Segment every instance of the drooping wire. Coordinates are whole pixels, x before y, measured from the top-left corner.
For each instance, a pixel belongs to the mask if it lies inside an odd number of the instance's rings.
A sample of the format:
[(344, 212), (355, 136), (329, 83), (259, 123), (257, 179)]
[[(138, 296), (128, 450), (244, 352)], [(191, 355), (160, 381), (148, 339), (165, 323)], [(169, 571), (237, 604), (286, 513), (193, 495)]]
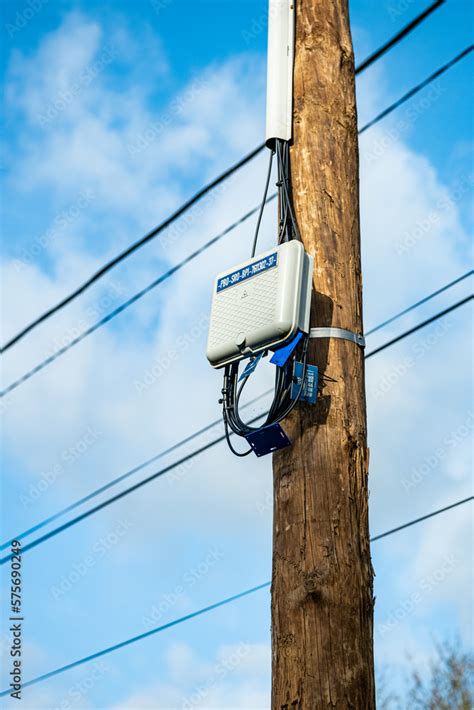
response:
[[(161, 452), (141, 463), (85, 496), (26, 530), (16, 535), (12, 538), (21, 540), (62, 516), (109, 489), (138, 472), (153, 462), (170, 453), (218, 425), (223, 420), (221, 418), (214, 421)], [(471, 276), (474, 272), (471, 270), (432, 292), (418, 301), (365, 332), (366, 337), (384, 328), (406, 314), (423, 305), (433, 298), (449, 289)], [(247, 408), (275, 390), (269, 389), (242, 406)], [(4, 549), (10, 545), (10, 540), (0, 546), (0, 550)]]
[[(43, 528), (89, 501), (121, 483), (158, 460), (163, 458), (179, 448), (208, 432), (215, 427), (222, 423), (222, 416), (209, 424), (203, 427), (160, 452), (149, 458), (96, 489), (34, 525), (11, 538), (0, 546), (0, 551), (10, 546), (13, 539), (20, 541)], [(242, 408), (248, 408), (261, 400), (270, 394), (274, 390), (268, 389), (244, 404)], [(266, 416), (267, 412), (263, 412), (260, 416)], [(180, 465), (180, 461), (175, 465)]]
[[(0, 353), (4, 352), (18, 342), (28, 333), (74, 300), (119, 263), (159, 234), (178, 218), (207, 193), (258, 154), (266, 146), (263, 142), (253, 151), (199, 191), (159, 225), (107, 263), (70, 294), (26, 326), (0, 348)], [(437, 8), (444, 4), (445, 0), (436, 0), (432, 5), (422, 12), (392, 38), (384, 44), (354, 69), (356, 75), (362, 72), (374, 63), (389, 50), (409, 34)]]
[(272, 169), (274, 151), (270, 149), (270, 155), (267, 175), (265, 185), (263, 197), (259, 212), (255, 231), (253, 244), (251, 254), (251, 259), (255, 256), (258, 237), (262, 218), (264, 210), (268, 200), (267, 198), (268, 192)]
[[(173, 620), (160, 626), (93, 653), (70, 663), (38, 676), (21, 684), (23, 688), (31, 686), (103, 656), (182, 623), (207, 613), (271, 586), (271, 580), (253, 587), (209, 605), (187, 615)], [(403, 524), (393, 529), (372, 537), (370, 542), (374, 542), (420, 523), (471, 501), (474, 497), (470, 496), (420, 517)], [(11, 693), (11, 687), (0, 693), (1, 698)]]
[[(39, 682), (55, 676), (59, 674), (93, 660), (155, 634), (166, 629), (171, 628), (183, 622), (194, 618), (256, 592), (270, 585), (269, 582), (251, 588), (194, 612), (156, 628), (145, 632), (95, 653), (50, 672), (26, 682), (22, 683), (22, 688), (28, 687)], [(0, 693), (0, 698), (11, 692), (11, 687), (9, 689)]]
[[(217, 438), (200, 448), (190, 453), (169, 466), (156, 472), (144, 480), (126, 489), (116, 496), (108, 499), (94, 508), (79, 515), (63, 525), (56, 528), (25, 546), (21, 547), (24, 553), (78, 523), (90, 515), (104, 508), (110, 504), (181, 465), (221, 442), (225, 439), (225, 435)], [(365, 356), (366, 359), (371, 357), (448, 314), (473, 299), (473, 295), (461, 300), (414, 327), (409, 329)], [(69, 507), (33, 526), (32, 531), (44, 526), (53, 519), (64, 515), (69, 509)], [(248, 424), (252, 424), (259, 419), (270, 414), (270, 410), (252, 419)], [(11, 554), (0, 559), (0, 566), (11, 560)], [(17, 537), (25, 537), (31, 531), (27, 530)], [(122, 477), (111, 481), (109, 485), (115, 485)], [(85, 501), (81, 500), (71, 506), (76, 507)], [(272, 390), (264, 392), (260, 397), (268, 395)], [(101, 491), (96, 491), (89, 496), (96, 496)], [(7, 547), (9, 543), (4, 543), (1, 548)], [(216, 422), (209, 426), (213, 426)]]
[(238, 457), (246, 457), (254, 451), (250, 447), (247, 451), (241, 452), (237, 451), (233, 446), (230, 437), (229, 427), (228, 424), (227, 419), (224, 415), (223, 420), (224, 428), (226, 441), (229, 448), (232, 453)]
[[(248, 378), (247, 374), (239, 388), (239, 361), (225, 366), (223, 378), (222, 398), (220, 401), (223, 405), (222, 412), (226, 437), (230, 450), (237, 456), (247, 456), (252, 452), (252, 448), (240, 453), (233, 446), (229, 437), (229, 428), (238, 436), (244, 437), (265, 427), (275, 425), (287, 417), (296, 405), (303, 392), (307, 368), (308, 335), (303, 335), (302, 346), (298, 345), (288, 358), (284, 365), (276, 367), (274, 398), (267, 418), (263, 425), (252, 427), (243, 421), (239, 413), (239, 400)], [(278, 179), (277, 183), (280, 220), (278, 234), (278, 244), (300, 237), (292, 203), (290, 172), (289, 142), (277, 138), (274, 145), (277, 158), (277, 167)], [(253, 244), (252, 258), (255, 254), (259, 227), (267, 196), (272, 164), (273, 150), (272, 146), (269, 166), (259, 218)], [(294, 397), (291, 397), (296, 357), (298, 349), (301, 349), (302, 372), (299, 387)]]
[[(86, 330), (67, 344), (39, 363), (0, 392), (0, 397), (4, 397), (78, 344), (87, 337), (109, 322), (179, 270), (184, 266), (218, 241), (261, 209), (261, 204), (250, 211), (219, 234), (152, 282)], [(416, 93), (433, 81), (442, 73), (446, 71), (472, 51), (473, 47), (469, 46), (446, 65), (408, 92), (359, 130), (359, 135), (380, 121), (390, 113), (408, 100)], [(267, 198), (267, 203), (274, 199), (278, 193), (274, 193)]]
[(279, 218), (279, 225), (278, 244), (288, 241), (294, 238), (301, 240), (292, 202), (289, 149), (289, 142), (279, 139), (275, 139), (275, 147), (270, 149), (270, 158), (268, 171), (262, 203), (256, 228), (251, 257), (255, 257), (258, 234), (265, 205), (267, 201), (267, 197), (271, 173), (273, 155), (276, 151), (277, 159), (277, 190), (280, 220)]
[(474, 499), (473, 495), (468, 497), (419, 517), (389, 530), (372, 537), (370, 541), (374, 542), (401, 531), (419, 523), (429, 519), (454, 508), (464, 504)]
[(378, 60), (389, 50), (407, 36), (433, 12), (444, 4), (445, 4), (446, 0), (436, 0), (432, 4), (413, 19), (388, 41), (359, 64), (354, 71), (358, 74), (362, 72)]
[[(242, 392), (250, 376), (245, 377), (240, 386), (238, 386), (239, 370), (239, 363), (233, 363), (225, 367), (224, 376), (224, 382), (222, 391), (223, 417), (225, 429), (229, 428), (237, 435), (243, 437), (262, 428), (278, 423), (287, 417), (296, 405), (303, 391), (307, 362), (308, 336), (303, 336), (300, 357), (303, 366), (298, 390), (293, 400), (291, 396), (291, 390), (293, 383), (293, 377), (294, 357), (289, 358), (283, 367), (276, 367), (274, 397), (265, 421), (262, 425), (254, 427), (242, 420), (239, 411), (239, 403)], [(250, 451), (240, 455), (247, 455)], [(230, 448), (235, 453), (234, 447)], [(299, 344), (295, 352), (300, 348)]]
[(437, 320), (469, 302), (474, 299), (474, 295), (471, 295), (444, 309), (440, 312), (404, 332), (366, 354), (365, 358), (367, 359), (380, 352), (381, 352), (395, 344), (406, 337), (429, 325)]
[[(208, 450), (227, 438), (222, 435), (195, 450), (187, 455), (141, 480), (80, 514), (74, 518), (48, 532), (22, 547), (22, 554), (23, 554), (61, 533), (87, 518), (142, 487), (147, 484), (168, 473), (172, 470), (186, 463), (190, 460)], [(0, 566), (11, 560), (12, 555), (10, 554), (0, 558)], [(251, 422), (255, 422), (262, 418), (266, 414), (265, 412), (254, 417)]]
[(430, 300), (453, 287), (468, 278), (474, 274), (474, 270), (470, 270), (455, 279), (432, 292), (426, 296), (394, 315), (365, 332), (366, 337), (384, 328), (406, 314), (426, 303)]
[(265, 146), (261, 144), (256, 148), (200, 190), (160, 224), (137, 241), (132, 244), (104, 265), (76, 289), (54, 306), (49, 309), (29, 324), (13, 337), (1, 348), (0, 352), (4, 352), (22, 339), (28, 333), (77, 298), (113, 268), (162, 232), (181, 216), (210, 191), (259, 154)]
[(448, 62), (437, 70), (424, 80), (411, 89), (367, 123), (358, 131), (359, 135), (363, 133), (388, 115), (411, 98), (428, 85), (434, 81), (473, 51), (474, 45), (470, 45)]

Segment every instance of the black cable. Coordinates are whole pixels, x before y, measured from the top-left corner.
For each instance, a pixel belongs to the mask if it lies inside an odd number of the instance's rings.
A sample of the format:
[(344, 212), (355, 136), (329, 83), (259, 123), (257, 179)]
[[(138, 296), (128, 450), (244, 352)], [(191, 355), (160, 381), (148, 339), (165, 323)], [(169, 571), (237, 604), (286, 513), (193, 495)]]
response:
[[(289, 358), (283, 367), (276, 367), (274, 398), (267, 417), (264, 423), (258, 427), (253, 427), (243, 421), (239, 414), (239, 400), (243, 389), (248, 379), (248, 375), (244, 380), (238, 390), (237, 387), (239, 372), (239, 362), (226, 367), (224, 373), (223, 400), (223, 418), (225, 427), (229, 426), (236, 435), (243, 437), (262, 428), (278, 423), (289, 415), (298, 402), (303, 391), (307, 365), (308, 336), (304, 337), (299, 358), (303, 365), (300, 384), (295, 397), (291, 399), (290, 393), (293, 380), (294, 357)], [(298, 352), (299, 345), (294, 351)], [(235, 452), (232, 446), (231, 451)]]
[[(225, 605), (263, 589), (271, 586), (271, 581), (253, 587), (200, 609), (187, 615), (113, 645), (46, 673), (21, 684), (23, 688), (33, 685), (91, 661), (148, 637)], [(370, 542), (374, 542), (418, 523), (473, 500), (471, 496), (411, 521), (391, 530), (371, 538)], [(10, 694), (11, 688), (0, 692), (0, 697)]]
[(286, 201), (283, 199), (284, 195), (282, 188), (284, 179), (283, 166), (283, 162), (281, 158), (280, 148), (281, 142), (277, 140), (275, 142), (278, 158), (278, 180), (277, 184), (278, 192), (278, 209), (280, 217), (279, 230), (278, 244), (282, 243), (288, 239), (288, 211)]
[(281, 178), (282, 195), (280, 200), (283, 204), (283, 208), (290, 218), (291, 224), (287, 236), (287, 240), (295, 238), (301, 241), (301, 238), (294, 211), (292, 199), (291, 186), (290, 161), (289, 156), (289, 142), (277, 140), (277, 149), (279, 148), (280, 159), (282, 167)]
[[(136, 642), (159, 632), (196, 617), (246, 596), (270, 585), (269, 582), (251, 588), (206, 607), (156, 628), (145, 632), (90, 655), (79, 660), (66, 665), (21, 684), (22, 688), (28, 687), (41, 681), (52, 677), (78, 666)], [(8, 690), (0, 692), (0, 697), (4, 696), (11, 693), (13, 689), (9, 688)]]
[[(239, 396), (246, 381), (245, 379), (237, 394), (237, 383), (239, 379), (239, 362), (226, 367), (224, 372), (223, 403), (223, 419), (229, 447), (233, 453), (241, 456), (248, 455), (252, 450), (239, 454), (230, 442), (228, 435), (228, 427), (237, 435), (244, 438), (257, 431), (276, 424), (286, 418), (291, 411), (296, 405), (303, 392), (307, 366), (306, 361), (307, 345), (308, 341), (306, 337), (303, 358), (303, 370), (297, 396), (291, 398), (290, 393), (296, 359), (296, 351), (292, 352), (282, 368), (277, 368), (274, 397), (267, 420), (258, 427), (249, 427), (240, 417), (238, 411)], [(278, 243), (287, 242), (299, 236), (299, 232), (292, 204), (292, 193), (290, 181), (290, 167), (289, 142), (276, 138), (275, 145), (278, 167), (278, 187), (280, 222), (279, 236)], [(260, 215), (260, 219), (263, 212), (270, 178), (271, 160)], [(252, 252), (254, 257), (257, 238), (259, 222)]]
[[(223, 435), (187, 455), (176, 462), (158, 471), (150, 476), (100, 504), (62, 525), (54, 529), (45, 535), (22, 547), (23, 553), (49, 539), (79, 522), (93, 513), (98, 511), (135, 490), (177, 467), (226, 439), (225, 435)], [(472, 300), (473, 296), (469, 297), (442, 311), (417, 326), (406, 331), (399, 336), (366, 355), (366, 359), (378, 353), (415, 332), (463, 305), (468, 301)], [(265, 412), (252, 419), (249, 424), (253, 423), (264, 416), (268, 416), (268, 412)], [(5, 563), (12, 557), (9, 555), (0, 559), (0, 565)], [(268, 394), (268, 392), (261, 395)]]
[[(144, 468), (151, 463), (168, 454), (204, 433), (221, 422), (220, 418), (161, 452), (145, 461), (82, 498), (69, 505), (58, 512), (36, 524), (30, 528), (10, 539), (21, 539), (40, 529), (86, 502), (119, 483)], [(424, 304), (433, 298), (456, 285), (474, 273), (474, 272), (471, 270), (462, 275), (429, 294), (403, 310), (366, 332), (367, 336), (385, 327), (409, 312)], [(274, 390), (268, 390), (242, 406), (246, 408), (269, 394)], [(0, 545), (0, 550), (4, 549), (10, 545), (10, 541)]]
[(288, 213), (285, 202), (282, 198), (283, 172), (282, 162), (280, 158), (280, 145), (278, 141), (275, 141), (275, 146), (278, 153), (278, 159), (277, 163), (278, 167), (278, 179), (277, 183), (278, 193), (278, 203), (279, 227), (278, 244), (281, 244), (287, 238)]
[(356, 75), (362, 72), (382, 57), (385, 53), (409, 34), (433, 12), (446, 2), (446, 0), (437, 0), (417, 16), (403, 28), (397, 34), (369, 56), (356, 67), (355, 71)]
[(266, 144), (263, 143), (200, 190), (160, 224), (108, 262), (91, 276), (80, 286), (57, 304), (43, 313), (13, 337), (1, 348), (0, 352), (4, 352), (20, 340), (28, 333), (65, 306), (73, 301), (114, 267), (163, 231), (180, 217), (206, 194), (255, 157), (263, 150)]
[[(197, 432), (187, 437), (171, 447), (142, 463), (89, 494), (23, 532), (15, 536), (11, 539), (21, 539), (43, 527), (76, 508), (84, 503), (137, 472), (149, 464), (183, 445), (218, 424), (222, 420), (218, 419)], [(373, 332), (390, 323), (396, 318), (398, 318), (416, 306), (425, 303), (427, 299), (432, 297), (445, 290), (447, 287), (439, 289), (417, 303), (376, 327), (368, 332)], [(268, 390), (245, 404), (244, 408), (250, 406), (260, 399), (269, 394), (273, 390)], [(449, 286), (454, 285), (471, 272), (453, 281)], [(0, 549), (4, 549), (9, 546), (10, 540), (0, 546)], [(266, 412), (263, 417), (271, 412)], [(442, 313), (437, 316), (441, 317)]]
[[(39, 325), (76, 298), (115, 266), (146, 243), (155, 237), (177, 219), (208, 192), (226, 179), (234, 172), (251, 160), (266, 146), (264, 142), (254, 150), (199, 191), (159, 225), (104, 265), (79, 287), (65, 298), (45, 312), (25, 327), (0, 348), (0, 354), (6, 351)], [(355, 68), (355, 74), (359, 74), (376, 61), (391, 48), (399, 42), (434, 11), (438, 7), (443, 4), (446, 0), (437, 0), (426, 10), (419, 15), (396, 35), (363, 61), (360, 65)]]
[[(0, 545), (0, 550), (5, 549), (11, 545), (11, 541), (15, 539), (20, 541), (41, 529), (87, 502), (127, 479), (149, 465), (169, 454), (210, 430), (223, 422), (221, 417), (155, 455), (137, 465), (86, 495), (20, 533), (10, 538), (4, 543)], [(248, 408), (257, 402), (270, 394), (273, 390), (269, 389), (244, 404), (242, 408)], [(263, 412), (262, 416), (266, 416), (267, 412)]]
[(223, 417), (224, 428), (226, 441), (229, 448), (232, 453), (238, 457), (245, 457), (253, 452), (252, 448), (250, 448), (244, 452), (239, 452), (234, 448), (230, 439), (230, 435), (227, 421), (226, 417)]
[[(189, 262), (226, 235), (261, 209), (261, 204), (228, 227), (222, 232), (162, 275), (122, 304), (70, 342), (34, 367), (6, 388), (0, 392), (0, 398), (12, 391), (53, 362), (84, 339), (124, 311), (131, 305), (140, 299), (150, 291), (167, 279)], [(379, 121), (392, 111), (410, 98), (418, 87), (414, 89), (406, 94), (400, 99), (359, 130), (359, 134)], [(442, 69), (445, 71), (470, 52), (473, 47), (469, 47)], [(419, 86), (423, 88), (440, 74), (436, 72)], [(278, 192), (267, 198), (267, 203), (275, 198)], [(280, 226), (279, 244), (282, 239)]]
[(254, 238), (251, 254), (251, 259), (255, 256), (258, 237), (262, 218), (265, 206), (267, 203), (267, 198), (268, 192), (272, 169), (273, 157), (273, 150), (270, 150), (270, 155), (267, 176), (264, 191), (263, 197), (257, 221)]
[(429, 301), (430, 300), (461, 282), (472, 275), (473, 275), (474, 271), (469, 269), (469, 271), (460, 276), (429, 294), (408, 307), (399, 312), (376, 326), (365, 332), (366, 337), (385, 327), (401, 317)]
[(451, 312), (470, 301), (473, 300), (474, 296), (470, 295), (431, 317), (430, 318), (415, 326), (396, 337), (378, 347), (366, 355), (365, 358), (367, 359), (378, 353), (379, 353), (412, 334)]
[[(214, 237), (173, 267), (167, 271), (101, 319), (91, 326), (78, 336), (50, 356), (46, 358), (37, 365), (0, 392), (0, 399), (15, 389), (20, 385), (42, 370), (94, 332), (99, 329), (128, 308), (152, 290), (165, 281), (190, 262), (256, 213), (262, 206), (257, 206), (248, 212), (224, 230), (218, 235)], [(267, 203), (276, 198), (277, 192), (267, 198)]]
[(384, 118), (436, 79), (469, 54), (474, 49), (474, 45), (470, 45), (451, 60), (436, 71), (423, 81), (409, 91), (366, 124), (358, 131), (359, 135), (361, 134)]
[(473, 495), (466, 498), (422, 516), (415, 519), (371, 538), (371, 542), (377, 541), (405, 529), (437, 515), (451, 509), (466, 503), (474, 499)]
[[(173, 463), (145, 478), (93, 507), (31, 542), (26, 545), (22, 546), (22, 554), (25, 553), (62, 532), (77, 524), (91, 515), (101, 510), (161, 476), (166, 474), (170, 471), (211, 448), (226, 439), (225, 434), (211, 441)], [(0, 566), (11, 560), (12, 555), (10, 554), (0, 559)], [(265, 416), (265, 412), (253, 418), (250, 422), (255, 422)]]
[[(295, 396), (291, 396), (295, 364), (299, 345), (292, 351), (283, 365), (276, 368), (274, 395), (266, 421), (257, 427), (252, 427), (241, 419), (239, 412), (239, 401), (249, 375), (246, 376), (239, 387), (239, 362), (228, 365), (224, 368), (222, 399), (223, 408), (222, 413), (227, 442), (232, 453), (240, 457), (250, 455), (252, 448), (241, 453), (234, 448), (229, 437), (229, 428), (238, 436), (246, 438), (251, 434), (263, 429), (277, 424), (289, 415), (298, 402), (304, 389), (307, 366), (308, 337), (304, 334), (303, 339), (302, 352), (299, 358), (302, 363), (301, 381)], [(290, 174), (289, 142), (276, 137), (275, 144), (278, 178), (277, 182), (280, 222), (278, 243), (300, 237), (293, 208)], [(255, 254), (259, 227), (267, 197), (272, 165), (273, 150), (272, 150), (261, 208), (252, 250), (252, 258)]]

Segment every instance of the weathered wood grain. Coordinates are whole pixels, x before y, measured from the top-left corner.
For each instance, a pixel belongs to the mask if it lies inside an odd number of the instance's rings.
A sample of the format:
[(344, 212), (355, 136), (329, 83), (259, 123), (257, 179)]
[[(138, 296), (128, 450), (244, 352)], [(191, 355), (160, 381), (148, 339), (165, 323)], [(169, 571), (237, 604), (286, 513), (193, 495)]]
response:
[[(284, 425), (295, 445), (274, 455), (274, 547), (272, 597), (272, 710), (346, 708), (369, 710), (375, 708), (373, 657), (373, 580), (368, 529), (368, 462), (363, 351), (351, 342), (333, 339), (311, 341), (309, 362), (318, 365), (326, 380), (317, 406), (299, 405)], [(338, 326), (362, 333), (362, 287), (360, 249), (358, 151), (353, 53), (346, 0), (298, 0), (296, 6), (296, 45), (294, 87), (294, 144), (290, 150), (295, 211), (306, 250), (315, 256), (312, 326)]]

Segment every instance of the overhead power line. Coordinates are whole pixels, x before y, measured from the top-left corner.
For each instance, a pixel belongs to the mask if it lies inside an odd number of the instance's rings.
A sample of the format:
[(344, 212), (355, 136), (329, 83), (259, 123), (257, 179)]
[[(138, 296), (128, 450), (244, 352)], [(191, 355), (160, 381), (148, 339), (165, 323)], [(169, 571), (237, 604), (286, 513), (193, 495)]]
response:
[[(182, 617), (108, 647), (32, 679), (22, 684), (23, 689), (33, 685), (96, 659), (168, 629), (238, 600), (270, 586), (272, 582), (268, 581), (221, 600)], [(473, 496), (471, 496), (439, 509), (371, 538), (372, 543), (428, 519), (473, 500)], [(11, 688), (0, 692), (0, 698), (11, 693)]]
[[(261, 209), (261, 204), (248, 212), (216, 236), (211, 239), (174, 266), (124, 302), (61, 348), (35, 366), (0, 392), (0, 398), (5, 396), (56, 360), (97, 330), (104, 326), (174, 274), (255, 214)], [(359, 134), (377, 123), (390, 113), (412, 97), (418, 91), (436, 78), (473, 50), (472, 45), (462, 52), (449, 63), (433, 74), (421, 84), (410, 91), (382, 112), (359, 130)], [(278, 195), (275, 191), (266, 201), (267, 204)], [(8, 342), (3, 350), (7, 350)]]
[(437, 0), (417, 16), (381, 47), (375, 51), (356, 67), (356, 73), (361, 73), (371, 65), (378, 60), (389, 50), (407, 36), (419, 25), (433, 13), (437, 9), (444, 4), (446, 0)]
[[(142, 462), (119, 476), (65, 507), (59, 511), (20, 533), (16, 535), (6, 542), (0, 545), (0, 550), (5, 549), (11, 545), (11, 540), (22, 540), (58, 519), (87, 502), (122, 482), (146, 467), (209, 431), (216, 426), (222, 424), (222, 416), (209, 424), (164, 450)], [(251, 406), (273, 392), (273, 388), (271, 388), (241, 406), (243, 409)], [(260, 415), (265, 416), (266, 412)]]
[(40, 324), (74, 300), (113, 268), (166, 229), (179, 218), (211, 190), (224, 181), (234, 173), (249, 162), (261, 152), (265, 146), (264, 142), (212, 181), (202, 188), (161, 223), (109, 261), (93, 274), (81, 285), (58, 303), (46, 311), (19, 332), (2, 347), (1, 352), (6, 351)]
[(470, 496), (466, 498), (444, 507), (410, 521), (371, 538), (371, 542), (374, 542), (396, 533), (442, 513), (466, 503), (474, 499), (474, 496)]
[[(22, 547), (23, 554), (72, 527), (83, 520), (165, 474), (178, 467), (226, 439), (225, 434), (209, 442), (196, 450), (191, 452), (177, 461), (156, 472), (91, 508)], [(474, 298), (472, 295), (447, 308), (382, 345), (369, 353), (364, 357), (367, 359), (391, 346), (453, 311)], [(77, 507), (81, 501), (72, 504), (67, 508), (33, 527), (32, 530), (40, 529), (53, 519), (60, 517), (67, 511)], [(134, 472), (130, 471), (106, 485), (108, 489)], [(268, 412), (263, 412), (250, 420), (250, 424), (264, 417)], [(0, 559), (0, 566), (11, 560), (11, 553)], [(94, 492), (88, 496), (89, 500), (99, 494)], [(139, 470), (148, 462), (134, 469)], [(3, 549), (9, 545), (5, 543), (1, 545)], [(204, 428), (208, 430), (214, 423)], [(22, 535), (27, 535), (30, 531), (25, 531)], [(265, 392), (260, 397), (269, 393)], [(180, 445), (178, 443), (174, 448)]]
[[(248, 212), (216, 236), (211, 239), (180, 262), (161, 275), (98, 321), (51, 355), (46, 358), (37, 365), (0, 392), (0, 398), (5, 396), (64, 354), (90, 335), (102, 327), (173, 275), (237, 227), (248, 219), (260, 209), (260, 205)], [(274, 193), (267, 199), (268, 203), (275, 198), (278, 193)]]
[(396, 320), (424, 304), (438, 295), (453, 287), (467, 278), (473, 275), (474, 270), (470, 270), (462, 275), (429, 294), (385, 321), (365, 332), (366, 337), (382, 329)]
[[(175, 462), (152, 474), (111, 497), (105, 500), (74, 518), (57, 527), (26, 545), (22, 546), (22, 554), (23, 554), (61, 533), (85, 519), (142, 487), (147, 484), (176, 468), (183, 465), (190, 460), (211, 448), (227, 438), (224, 434), (211, 441)], [(4, 564), (12, 558), (11, 554), (0, 559), (0, 565)], [(265, 416), (265, 412), (251, 419), (251, 423), (255, 422)]]
[(403, 104), (443, 74), (468, 55), (474, 49), (474, 45), (470, 45), (448, 62), (433, 73), (423, 81), (414, 87), (370, 121), (359, 130), (359, 134), (361, 134), (384, 118)]
[[(261, 143), (258, 147), (200, 190), (159, 225), (108, 262), (88, 278), (85, 282), (63, 299), (26, 326), (0, 348), (1, 353), (6, 351), (40, 324), (77, 298), (113, 268), (137, 250), (156, 237), (180, 217), (206, 194), (251, 160), (263, 150), (265, 143)], [(359, 74), (371, 65), (405, 37), (421, 23), (438, 7), (443, 4), (446, 0), (437, 0), (393, 37), (355, 68), (355, 73)]]
[(473, 300), (474, 296), (472, 295), (464, 298), (447, 308), (443, 310), (419, 324), (415, 326), (366, 354), (365, 359), (367, 359), (379, 353), (395, 344), (408, 336), (429, 325), (437, 320), (472, 300)]
[[(11, 538), (21, 540), (48, 525), (58, 519), (127, 479), (149, 465), (179, 448), (223, 422), (221, 417), (168, 448), (141, 463), (107, 483), (36, 524)], [(459, 283), (474, 273), (471, 270), (421, 299), (373, 328), (366, 333), (367, 336), (380, 330), (421, 305)], [(242, 406), (247, 408), (263, 398), (274, 390), (269, 389)], [(5, 549), (9, 546), (10, 540), (0, 545), (0, 550)]]
[[(56, 669), (24, 683), (22, 683), (22, 688), (30, 686), (100, 657), (167, 629), (194, 618), (256, 592), (270, 585), (270, 581), (251, 588), (208, 606), (178, 619), (172, 621), (157, 628), (148, 631), (85, 657), (79, 660)], [(10, 693), (11, 689), (0, 692), (0, 698)]]

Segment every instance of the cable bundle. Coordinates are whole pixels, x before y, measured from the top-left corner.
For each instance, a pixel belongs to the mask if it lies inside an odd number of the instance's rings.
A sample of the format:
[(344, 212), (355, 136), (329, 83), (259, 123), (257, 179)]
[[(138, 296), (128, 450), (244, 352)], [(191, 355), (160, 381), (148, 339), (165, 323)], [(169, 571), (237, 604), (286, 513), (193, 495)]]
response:
[[(242, 420), (239, 414), (239, 404), (242, 393), (251, 373), (243, 376), (241, 384), (239, 386), (239, 363), (235, 362), (225, 366), (221, 403), (223, 404), (223, 418), (227, 442), (232, 452), (238, 456), (245, 456), (251, 453), (252, 449), (242, 453), (235, 450), (230, 440), (229, 429), (239, 436), (245, 437), (251, 433), (280, 422), (288, 416), (300, 398), (303, 391), (307, 366), (308, 335), (304, 335), (283, 366), (276, 366), (274, 398), (265, 422), (259, 427), (251, 427)], [(272, 169), (273, 157), (275, 151), (277, 156), (279, 221), (278, 245), (293, 239), (301, 240), (294, 212), (291, 196), (290, 165), (289, 160), (289, 142), (279, 139), (275, 139), (275, 149), (271, 149), (268, 169), (262, 201), (257, 221), (251, 256), (255, 255), (260, 226), (267, 198)], [(296, 359), (303, 364), (300, 384), (295, 398), (291, 399), (291, 390), (294, 383), (294, 363)]]
[(278, 170), (278, 183), (277, 181), (280, 222), (278, 244), (295, 239), (301, 240), (301, 239), (294, 212), (291, 195), (290, 163), (289, 158), (289, 143), (276, 138), (276, 147)]
[[(222, 390), (223, 418), (227, 442), (232, 452), (238, 456), (245, 456), (252, 452), (252, 448), (243, 453), (237, 452), (231, 444), (229, 433), (229, 427), (236, 435), (245, 437), (251, 433), (279, 422), (288, 416), (298, 401), (303, 390), (306, 372), (308, 337), (303, 337), (302, 346), (298, 345), (292, 355), (282, 367), (276, 366), (274, 398), (265, 422), (259, 427), (251, 427), (242, 420), (239, 414), (239, 404), (242, 392), (250, 376), (250, 373), (244, 377), (240, 385), (238, 384), (239, 376), (239, 362), (225, 366), (223, 390)], [(299, 387), (296, 397), (291, 400), (291, 389), (294, 382), (294, 362), (296, 358), (303, 363), (303, 370)], [(301, 350), (299, 358), (295, 356), (297, 350)]]

